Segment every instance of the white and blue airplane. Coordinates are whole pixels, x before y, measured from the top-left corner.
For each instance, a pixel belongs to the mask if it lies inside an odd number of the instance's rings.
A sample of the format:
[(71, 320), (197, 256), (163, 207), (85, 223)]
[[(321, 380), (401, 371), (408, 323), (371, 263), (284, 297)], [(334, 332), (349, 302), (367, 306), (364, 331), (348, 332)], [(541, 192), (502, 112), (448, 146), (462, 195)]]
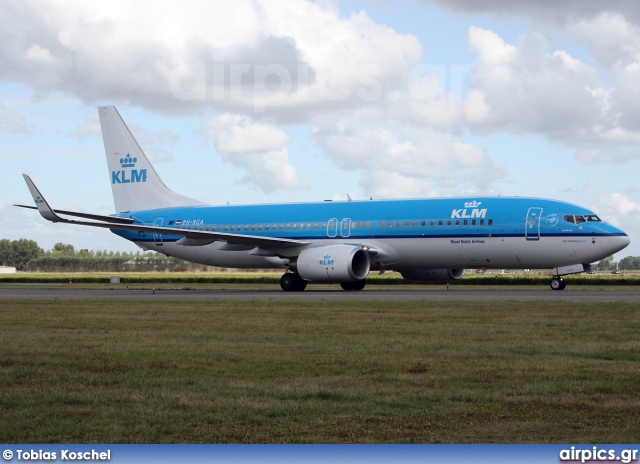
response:
[(303, 291), (308, 282), (336, 282), (346, 290), (361, 290), (370, 271), (396, 271), (411, 282), (454, 281), (462, 278), (466, 269), (552, 269), (551, 289), (558, 290), (566, 288), (562, 276), (590, 270), (590, 264), (620, 251), (630, 243), (628, 234), (603, 221), (593, 212), (581, 206), (547, 199), (516, 197), (482, 197), (347, 201), (229, 206), (212, 206), (176, 193), (167, 188), (114, 106), (98, 107), (116, 214), (108, 216), (52, 209), (29, 177), (23, 175), (37, 206), (15, 205), (36, 210), (49, 221), (105, 228), (143, 248), (205, 265), (233, 268), (279, 268), (285, 271), (279, 283), (284, 291)]

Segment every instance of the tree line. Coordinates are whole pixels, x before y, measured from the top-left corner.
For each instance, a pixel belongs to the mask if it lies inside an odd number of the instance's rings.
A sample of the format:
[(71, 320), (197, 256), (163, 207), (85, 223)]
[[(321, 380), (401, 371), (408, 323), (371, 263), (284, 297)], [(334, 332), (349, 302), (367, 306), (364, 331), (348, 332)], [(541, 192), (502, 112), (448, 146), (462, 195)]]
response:
[(627, 270), (636, 270), (640, 269), (640, 256), (628, 256), (628, 257), (621, 259), (618, 264), (618, 269)]
[(629, 256), (624, 258), (617, 262), (614, 261), (612, 255), (602, 260), (596, 264), (592, 266), (595, 270), (605, 271), (614, 269), (625, 270), (640, 270), (640, 256)]
[(96, 251), (84, 249), (76, 250), (72, 244), (56, 243), (51, 250), (42, 250), (35, 241), (23, 239), (12, 241), (4, 239), (0, 241), (0, 266), (12, 266), (21, 271), (44, 272), (132, 272), (165, 271), (174, 272), (207, 270), (208, 266), (200, 265), (164, 255), (156, 252), (130, 252)]

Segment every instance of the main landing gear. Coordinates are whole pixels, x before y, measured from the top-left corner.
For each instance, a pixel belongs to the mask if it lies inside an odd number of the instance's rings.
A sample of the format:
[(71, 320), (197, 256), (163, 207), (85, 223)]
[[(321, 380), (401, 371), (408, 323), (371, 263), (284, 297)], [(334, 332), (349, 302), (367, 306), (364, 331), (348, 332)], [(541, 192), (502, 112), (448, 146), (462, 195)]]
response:
[(552, 280), (551, 278), (550, 286), (552, 290), (564, 290), (566, 286), (566, 285), (565, 281), (559, 276), (553, 276)]
[(280, 283), (282, 290), (287, 291), (302, 291), (307, 287), (307, 282), (303, 279), (302, 279), (298, 273), (287, 272), (280, 278)]
[(343, 289), (343, 290), (350, 291), (357, 291), (361, 290), (365, 287), (366, 281), (365, 279), (353, 282), (341, 282), (340, 284)]
[[(283, 274), (280, 280), (280, 285), (283, 291), (304, 291), (308, 282), (302, 279), (298, 273), (288, 272)], [(347, 291), (357, 291), (361, 290), (365, 287), (366, 281), (365, 279), (353, 282), (341, 282), (340, 284), (343, 289)]]

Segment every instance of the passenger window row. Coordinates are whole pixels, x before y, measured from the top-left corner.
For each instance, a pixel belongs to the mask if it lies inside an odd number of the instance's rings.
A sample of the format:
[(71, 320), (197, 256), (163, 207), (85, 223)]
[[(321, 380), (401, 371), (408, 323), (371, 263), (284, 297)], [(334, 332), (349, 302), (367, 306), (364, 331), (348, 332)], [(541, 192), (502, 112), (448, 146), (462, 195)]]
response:
[[(327, 223), (310, 222), (302, 223), (288, 223), (250, 224), (244, 224), (204, 225), (185, 225), (177, 224), (176, 228), (189, 230), (212, 231), (226, 232), (231, 231), (241, 231), (284, 230), (319, 230), (317, 229), (325, 230), (327, 227)], [(358, 222), (358, 228), (362, 228), (362, 222)], [(355, 223), (352, 223), (351, 228), (355, 228)], [(369, 223), (367, 222), (365, 227), (369, 228)]]
[[(462, 220), (458, 219), (454, 220), (450, 219), (445, 220), (420, 220), (420, 227), (426, 227), (428, 222), (429, 227), (442, 227), (444, 226), (449, 227), (453, 226), (457, 227), (461, 226), (465, 227), (470, 226), (485, 226), (485, 220), (486, 219), (478, 219), (480, 220), (472, 219), (471, 220), (465, 219)], [(413, 227), (418, 227), (418, 221), (414, 220), (412, 221), (406, 220), (404, 222), (399, 220), (397, 221), (380, 221), (380, 228), (391, 228), (395, 226), (397, 228), (406, 227), (404, 228)], [(493, 225), (493, 220), (488, 218), (486, 225), (491, 226)]]
[[(301, 231), (308, 230), (327, 230), (327, 223), (309, 222), (299, 222), (301, 223), (246, 224), (202, 225), (184, 224), (177, 224), (176, 228), (190, 230), (228, 232), (235, 232), (271, 230), (297, 230)], [(446, 220), (412, 220), (380, 221), (380, 228), (407, 228), (428, 227), (449, 227), (485, 226), (485, 219), (470, 219), (457, 220), (448, 219)], [(349, 226), (344, 220), (342, 226), (352, 229), (370, 228), (370, 221), (351, 221)], [(329, 222), (329, 229), (336, 229), (337, 223)], [(487, 219), (486, 225), (493, 226), (493, 219)]]

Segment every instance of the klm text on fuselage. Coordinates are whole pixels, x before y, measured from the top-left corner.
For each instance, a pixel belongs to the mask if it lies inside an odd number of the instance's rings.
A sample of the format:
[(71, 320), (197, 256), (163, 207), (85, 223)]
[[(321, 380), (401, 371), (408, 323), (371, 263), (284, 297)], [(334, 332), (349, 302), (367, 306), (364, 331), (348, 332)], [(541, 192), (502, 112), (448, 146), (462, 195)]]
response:
[(466, 208), (464, 209), (455, 209), (452, 211), (451, 218), (477, 218), (482, 219), (486, 217), (487, 209), (472, 209), (470, 214)]

